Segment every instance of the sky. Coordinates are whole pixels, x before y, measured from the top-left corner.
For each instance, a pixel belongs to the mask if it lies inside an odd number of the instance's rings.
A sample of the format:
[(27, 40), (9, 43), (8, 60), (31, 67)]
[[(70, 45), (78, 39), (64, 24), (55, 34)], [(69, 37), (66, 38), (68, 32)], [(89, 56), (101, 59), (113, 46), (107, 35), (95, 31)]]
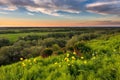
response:
[(62, 26), (100, 26), (120, 26), (120, 0), (0, 0), (0, 26), (14, 27), (24, 27), (28, 26), (30, 27), (34, 26), (36, 27), (53, 26), (51, 27), (57, 26), (61, 27)]

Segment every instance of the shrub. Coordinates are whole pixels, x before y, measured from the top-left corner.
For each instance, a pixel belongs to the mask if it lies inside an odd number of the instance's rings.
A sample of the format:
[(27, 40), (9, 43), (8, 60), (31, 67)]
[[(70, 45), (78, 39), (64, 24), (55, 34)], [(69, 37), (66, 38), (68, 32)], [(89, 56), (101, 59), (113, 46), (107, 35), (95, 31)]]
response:
[(33, 46), (29, 48), (24, 48), (21, 52), (21, 56), (25, 58), (29, 58), (39, 56), (41, 51), (42, 51), (42, 47), (40, 46)]
[(45, 48), (43, 51), (42, 56), (45, 57), (51, 56), (53, 52), (51, 48)]
[(10, 41), (9, 40), (4, 38), (0, 38), (0, 47), (6, 46), (10, 45)]
[(82, 41), (80, 42), (76, 42), (74, 46), (74, 48), (81, 51), (81, 53), (89, 52), (91, 49), (90, 47), (85, 44), (86, 43)]
[(71, 50), (72, 49), (74, 44), (78, 41), (78, 36), (74, 36), (69, 40), (67, 41), (66, 48)]
[(99, 35), (94, 33), (87, 33), (83, 34), (79, 36), (79, 40), (89, 40), (97, 38)]
[(5, 64), (13, 63), (14, 62), (19, 61), (20, 55), (20, 51), (21, 51), (20, 47), (8, 46), (4, 47), (3, 46), (0, 50), (0, 65)]

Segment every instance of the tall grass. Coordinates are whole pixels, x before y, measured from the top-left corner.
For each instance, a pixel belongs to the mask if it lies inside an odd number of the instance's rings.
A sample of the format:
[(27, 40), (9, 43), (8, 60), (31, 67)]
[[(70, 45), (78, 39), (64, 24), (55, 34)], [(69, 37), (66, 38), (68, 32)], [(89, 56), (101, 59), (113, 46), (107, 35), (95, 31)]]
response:
[(4, 66), (0, 67), (0, 80), (67, 80), (65, 79), (72, 80), (120, 80), (120, 76), (119, 78), (120, 72), (120, 63), (119, 58), (120, 60), (120, 55), (118, 54), (113, 54), (110, 56), (104, 55), (100, 55), (87, 60), (85, 59), (77, 58), (73, 60), (73, 59), (70, 58), (72, 57), (68, 57), (69, 61), (65, 61), (66, 55), (57, 56), (54, 56), (44, 59), (40, 57), (34, 58), (27, 60), (27, 59), (18, 63), (12, 64), (13, 65)]

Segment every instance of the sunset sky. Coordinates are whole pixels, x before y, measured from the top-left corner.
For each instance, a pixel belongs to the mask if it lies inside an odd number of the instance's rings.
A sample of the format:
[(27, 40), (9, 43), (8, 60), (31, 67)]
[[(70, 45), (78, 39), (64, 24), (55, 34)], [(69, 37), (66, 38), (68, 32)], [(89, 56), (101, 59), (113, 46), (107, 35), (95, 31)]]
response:
[(0, 0), (0, 26), (16, 26), (20, 27), (25, 26), (120, 26), (120, 0)]

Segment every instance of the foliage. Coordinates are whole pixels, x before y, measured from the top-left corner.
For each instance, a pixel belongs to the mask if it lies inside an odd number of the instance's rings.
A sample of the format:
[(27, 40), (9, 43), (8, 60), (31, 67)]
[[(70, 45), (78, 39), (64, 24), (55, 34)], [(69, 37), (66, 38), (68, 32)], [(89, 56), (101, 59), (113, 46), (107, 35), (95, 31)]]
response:
[(45, 57), (51, 56), (53, 52), (51, 48), (45, 48), (43, 51), (42, 56)]
[(0, 38), (0, 48), (4, 46), (9, 46), (11, 44), (9, 40), (4, 38)]
[[(0, 80), (68, 80), (120, 80), (120, 60), (119, 62), (120, 56), (120, 32), (119, 28), (39, 28), (28, 29), (16, 29), (0, 30), (0, 76)], [(1, 38), (2, 37), (8, 37), (8, 39)], [(78, 55), (78, 53), (82, 54), (83, 55)]]
[[(79, 58), (73, 59), (71, 58), (74, 56), (69, 57), (66, 55), (57, 56), (52, 56), (48, 58), (45, 59), (40, 57), (30, 59), (26, 59), (23, 61), (21, 61), (21, 62), (6, 66), (1, 66), (0, 69), (1, 77), (0, 75), (0, 80), (9, 80), (7, 79), (14, 80), (49, 80), (67, 80), (65, 79), (74, 80), (96, 80), (94, 79), (103, 80), (118, 80), (120, 79), (119, 74), (120, 76), (120, 70), (119, 65), (120, 67), (119, 58), (120, 60), (120, 55), (116, 54), (112, 54), (114, 55), (108, 56), (104, 55), (93, 57), (92, 58), (88, 60)], [(68, 61), (64, 60), (67, 59), (66, 58), (70, 60)]]

